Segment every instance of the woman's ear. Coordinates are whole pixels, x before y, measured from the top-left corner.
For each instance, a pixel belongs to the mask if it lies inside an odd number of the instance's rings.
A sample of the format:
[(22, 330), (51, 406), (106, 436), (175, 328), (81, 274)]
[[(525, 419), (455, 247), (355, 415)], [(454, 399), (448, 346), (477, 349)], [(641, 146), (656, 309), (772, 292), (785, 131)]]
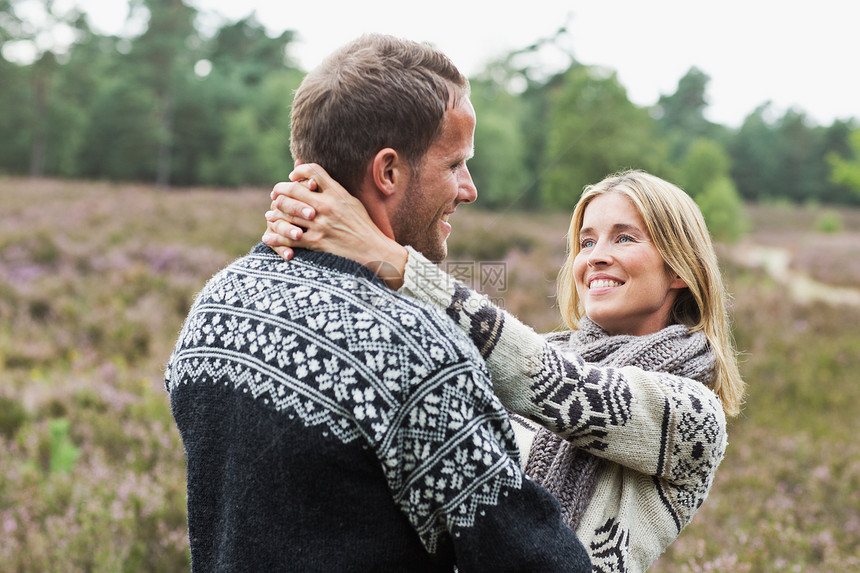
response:
[(392, 148), (382, 148), (374, 157), (371, 166), (372, 175), (374, 183), (379, 190), (387, 197), (394, 195), (399, 190), (406, 187), (410, 173), (408, 164), (404, 159), (402, 155)]
[(670, 288), (675, 289), (679, 289), (688, 288), (686, 281), (676, 274), (672, 272), (672, 280), (670, 283)]

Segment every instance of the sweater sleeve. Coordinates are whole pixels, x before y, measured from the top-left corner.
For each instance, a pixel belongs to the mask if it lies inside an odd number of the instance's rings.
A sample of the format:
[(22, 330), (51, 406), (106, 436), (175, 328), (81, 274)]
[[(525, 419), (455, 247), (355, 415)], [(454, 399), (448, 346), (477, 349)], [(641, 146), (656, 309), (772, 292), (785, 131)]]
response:
[(444, 309), (477, 345), (492, 374), (495, 392), (507, 408), (540, 424), (587, 451), (645, 474), (654, 476), (687, 490), (688, 495), (704, 498), (726, 447), (725, 417), (719, 400), (712, 391), (696, 381), (661, 373), (647, 372), (635, 367), (613, 368), (588, 364), (575, 354), (565, 354), (510, 314), (491, 304), (486, 297), (467, 288), (410, 248), (402, 292)]
[(428, 372), (399, 410), (396, 432), (382, 444), (381, 459), (395, 501), (410, 521), (429, 551), (437, 555), (453, 550), (459, 572), (565, 572), (590, 571), (590, 560), (583, 546), (562, 519), (559, 505), (549, 492), (523, 475), (507, 414), (495, 394), (486, 371), (471, 360), (460, 364), (448, 364), (437, 372)]

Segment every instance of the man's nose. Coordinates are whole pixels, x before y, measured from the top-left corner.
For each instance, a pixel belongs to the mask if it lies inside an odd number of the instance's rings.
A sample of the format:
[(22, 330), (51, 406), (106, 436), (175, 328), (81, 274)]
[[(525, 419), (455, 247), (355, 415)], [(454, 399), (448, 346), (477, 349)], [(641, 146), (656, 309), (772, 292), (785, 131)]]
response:
[(477, 189), (467, 168), (465, 168), (460, 177), (458, 192), (458, 200), (462, 203), (470, 203), (476, 201), (478, 194)]

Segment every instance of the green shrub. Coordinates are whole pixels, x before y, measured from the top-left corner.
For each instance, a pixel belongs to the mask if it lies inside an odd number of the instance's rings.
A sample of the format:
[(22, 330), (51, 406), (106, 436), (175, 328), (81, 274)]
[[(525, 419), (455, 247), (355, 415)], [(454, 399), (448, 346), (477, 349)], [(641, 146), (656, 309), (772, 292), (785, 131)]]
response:
[(733, 243), (742, 237), (747, 231), (749, 225), (744, 205), (732, 181), (727, 176), (713, 181), (705, 187), (703, 191), (695, 197), (702, 212), (709, 230), (715, 240)]
[(69, 437), (70, 422), (67, 418), (50, 419), (49, 426), (51, 438), (50, 447), (50, 472), (55, 473), (59, 472), (66, 473), (70, 473), (77, 460), (80, 455), (80, 450), (72, 442)]
[(839, 213), (833, 210), (825, 210), (818, 215), (815, 222), (815, 230), (822, 233), (831, 234), (842, 232), (844, 226), (843, 223), (842, 218)]
[(6, 396), (0, 395), (0, 434), (9, 438), (13, 437), (21, 426), (27, 421), (28, 417), (26, 410), (18, 400)]

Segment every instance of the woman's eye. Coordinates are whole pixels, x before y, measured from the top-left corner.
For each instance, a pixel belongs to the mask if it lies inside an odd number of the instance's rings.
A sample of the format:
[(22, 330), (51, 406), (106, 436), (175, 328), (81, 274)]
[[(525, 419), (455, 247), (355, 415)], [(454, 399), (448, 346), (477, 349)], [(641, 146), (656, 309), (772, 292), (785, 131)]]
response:
[(618, 238), (618, 242), (624, 243), (633, 241), (632, 237), (624, 235), (623, 235)]
[(591, 239), (583, 239), (580, 244), (582, 249), (583, 248), (589, 248), (594, 246), (595, 245), (595, 241)]

